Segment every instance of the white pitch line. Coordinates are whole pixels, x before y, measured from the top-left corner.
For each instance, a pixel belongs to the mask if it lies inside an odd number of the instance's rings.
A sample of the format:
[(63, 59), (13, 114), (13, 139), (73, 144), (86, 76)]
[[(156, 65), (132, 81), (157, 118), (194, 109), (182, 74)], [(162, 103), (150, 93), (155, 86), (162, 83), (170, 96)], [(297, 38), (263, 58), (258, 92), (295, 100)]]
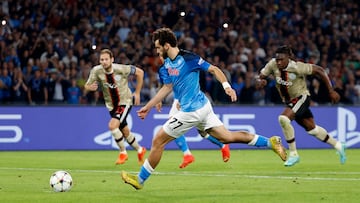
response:
[[(297, 177), (291, 176), (282, 176), (276, 175), (272, 176), (260, 175), (254, 175), (236, 174), (232, 175), (228, 174), (175, 174), (163, 173), (159, 172), (161, 173), (155, 173), (153, 174), (165, 175), (169, 175), (188, 176), (194, 176), (211, 177), (215, 177), (213, 176), (220, 177), (227, 177), (242, 178), (261, 179), (282, 179), (301, 180), (315, 180), (334, 181), (360, 181), (360, 178), (335, 178), (329, 177), (331, 178), (317, 177), (303, 177), (295, 176)], [(305, 175), (307, 174), (302, 174)]]
[[(351, 178), (329, 177), (312, 177), (290, 176), (285, 176), (288, 175), (347, 175), (355, 175), (360, 174), (360, 172), (278, 172), (272, 173), (275, 175), (253, 175), (246, 173), (239, 172), (237, 173), (220, 173), (206, 172), (207, 171), (199, 173), (189, 172), (154, 172), (153, 175), (176, 176), (190, 176), (213, 177), (230, 177), (258, 179), (280, 179), (303, 180), (313, 180), (336, 181), (360, 181), (360, 178)], [(25, 171), (46, 171), (67, 170), (65, 169), (37, 168), (20, 168), (4, 167), (0, 167), (0, 171), (10, 170)], [(67, 171), (72, 172), (85, 173), (120, 173), (120, 171), (104, 170), (88, 170), (74, 169), (70, 169)], [(136, 171), (128, 171), (135, 174), (139, 172)]]

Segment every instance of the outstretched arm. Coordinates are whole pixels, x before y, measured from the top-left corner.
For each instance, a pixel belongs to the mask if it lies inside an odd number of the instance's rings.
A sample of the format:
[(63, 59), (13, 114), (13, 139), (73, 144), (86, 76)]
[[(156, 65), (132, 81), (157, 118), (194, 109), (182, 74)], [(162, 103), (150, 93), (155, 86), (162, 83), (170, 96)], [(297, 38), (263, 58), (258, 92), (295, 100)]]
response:
[(227, 80), (226, 76), (225, 75), (217, 66), (211, 65), (208, 70), (211, 74), (215, 76), (215, 77), (222, 85), (225, 91), (225, 93), (231, 97), (231, 101), (234, 102), (237, 100), (237, 96), (235, 90), (231, 88), (231, 86)]
[(166, 84), (161, 87), (161, 88), (153, 98), (143, 107), (139, 110), (137, 112), (138, 116), (142, 119), (144, 119), (147, 115), (152, 107), (154, 106), (163, 100), (172, 90), (172, 84)]

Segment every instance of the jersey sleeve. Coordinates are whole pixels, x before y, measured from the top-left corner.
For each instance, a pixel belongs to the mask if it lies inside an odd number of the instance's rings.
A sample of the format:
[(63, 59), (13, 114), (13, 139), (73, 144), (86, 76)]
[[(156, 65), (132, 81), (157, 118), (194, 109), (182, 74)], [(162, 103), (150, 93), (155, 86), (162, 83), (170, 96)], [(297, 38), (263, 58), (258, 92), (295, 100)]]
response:
[(172, 83), (171, 82), (171, 78), (170, 78), (166, 68), (164, 67), (166, 66), (161, 66), (158, 71), (159, 79), (159, 81), (161, 85), (166, 84)]
[(180, 53), (183, 57), (185, 62), (187, 63), (187, 67), (191, 69), (191, 71), (194, 70), (196, 71), (201, 70), (208, 71), (208, 70), (211, 65), (211, 64), (198, 55), (193, 52), (188, 51), (184, 50), (181, 50)]
[(124, 76), (126, 76), (126, 77), (130, 75), (135, 74), (136, 70), (136, 67), (132, 65), (122, 64), (113, 63), (112, 65), (114, 73), (117, 74)]
[(185, 54), (184, 56), (185, 62), (186, 60), (189, 65), (189, 67), (193, 70), (201, 70), (208, 71), (208, 70), (211, 65), (211, 64), (198, 55), (194, 53), (188, 53), (190, 54)]
[(268, 76), (273, 73), (272, 68), (275, 64), (276, 66), (275, 59), (271, 59), (264, 67), (264, 68), (261, 69), (260, 73), (265, 76)]
[(208, 70), (211, 65), (211, 64), (203, 59), (204, 58), (199, 57), (197, 63), (199, 67), (200, 65), (200, 69), (205, 71), (209, 71)]
[(313, 70), (312, 65), (312, 64), (300, 62), (297, 62), (298, 69), (298, 73), (304, 75), (311, 75)]
[(92, 84), (96, 81), (97, 81), (96, 73), (97, 67), (95, 67), (91, 69), (88, 79), (86, 83), (86, 85), (88, 85)]

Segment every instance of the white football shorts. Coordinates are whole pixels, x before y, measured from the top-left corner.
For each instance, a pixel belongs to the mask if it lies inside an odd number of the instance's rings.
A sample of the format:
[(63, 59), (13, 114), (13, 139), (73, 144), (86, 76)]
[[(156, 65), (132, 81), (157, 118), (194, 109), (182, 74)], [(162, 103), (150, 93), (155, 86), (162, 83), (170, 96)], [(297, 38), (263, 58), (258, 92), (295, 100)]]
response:
[(203, 107), (193, 112), (185, 112), (179, 111), (170, 116), (172, 116), (163, 126), (164, 131), (169, 135), (176, 138), (184, 134), (188, 131), (193, 127), (195, 127), (201, 131), (204, 131), (211, 128), (216, 127), (223, 125), (223, 124), (220, 120), (215, 114), (211, 105), (209, 101)]
[(175, 98), (172, 104), (171, 108), (169, 112), (169, 117), (170, 117), (177, 113), (178, 111), (179, 113), (179, 111), (177, 107), (178, 100), (176, 99)]

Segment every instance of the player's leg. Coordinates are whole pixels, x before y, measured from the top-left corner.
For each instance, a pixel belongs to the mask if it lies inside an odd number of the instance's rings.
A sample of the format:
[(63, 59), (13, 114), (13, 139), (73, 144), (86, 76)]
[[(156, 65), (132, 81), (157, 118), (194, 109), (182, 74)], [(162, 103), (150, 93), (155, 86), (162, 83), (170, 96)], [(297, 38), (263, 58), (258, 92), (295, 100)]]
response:
[(124, 182), (129, 184), (133, 186), (133, 187), (137, 189), (141, 189), (144, 183), (152, 174), (159, 163), (161, 159), (163, 151), (167, 143), (177, 138), (185, 133), (190, 129), (199, 123), (196, 112), (192, 113), (177, 112), (173, 117), (169, 119), (157, 133), (154, 138), (152, 142), (152, 146), (149, 155), (143, 164), (138, 175), (136, 176), (123, 171), (121, 175)]
[(124, 135), (125, 138), (128, 143), (133, 149), (137, 150), (138, 160), (138, 162), (140, 165), (143, 164), (146, 151), (146, 148), (141, 146), (138, 142), (135, 137), (130, 131), (130, 130), (127, 125), (121, 129), (121, 131)]
[(287, 157), (286, 151), (281, 142), (281, 138), (277, 136), (273, 136), (270, 138), (265, 137), (257, 134), (253, 134), (246, 131), (230, 131), (225, 128), (223, 124), (215, 114), (212, 109), (211, 105), (209, 104), (202, 109), (198, 111), (198, 114), (205, 117), (203, 120), (204, 122), (197, 126), (199, 130), (206, 130), (207, 133), (215, 137), (221, 142), (226, 144), (229, 143), (243, 143), (254, 146), (261, 147), (268, 147), (272, 149), (275, 153), (279, 155), (281, 159), (285, 161)]
[(225, 162), (229, 161), (230, 157), (230, 151), (229, 144), (225, 144), (220, 142), (219, 140), (214, 137), (210, 135), (205, 132), (199, 131), (198, 129), (199, 134), (204, 138), (208, 140), (219, 147), (221, 149), (223, 161)]
[(112, 118), (109, 123), (109, 128), (111, 133), (114, 138), (115, 141), (119, 148), (119, 154), (115, 164), (124, 164), (128, 158), (127, 151), (126, 153), (126, 148), (124, 142), (124, 137), (122, 133), (119, 129), (120, 121), (116, 118)]
[(304, 118), (312, 117), (312, 113), (309, 109), (310, 103), (310, 97), (307, 95), (302, 95), (286, 103), (287, 106), (279, 117), (278, 116), (279, 123), (282, 129), (284, 135), (289, 147), (289, 155), (288, 160), (284, 162), (284, 166), (292, 166), (299, 162), (300, 158), (296, 148), (296, 145), (294, 129), (291, 123), (294, 119), (298, 122), (298, 121), (303, 119)]
[(285, 138), (287, 143), (288, 143), (289, 149), (289, 155), (288, 159), (284, 162), (284, 166), (292, 166), (299, 162), (300, 160), (299, 154), (298, 154), (296, 146), (295, 136), (294, 129), (291, 123), (291, 121), (295, 116), (294, 112), (289, 108), (285, 108), (283, 112), (278, 118), (278, 120)]
[(279, 136), (273, 136), (269, 138), (266, 137), (258, 134), (253, 134), (249, 132), (245, 131), (231, 131), (227, 130), (223, 125), (221, 126), (214, 127), (208, 130), (207, 132), (217, 138), (220, 142), (227, 143), (242, 143), (258, 147), (266, 147), (271, 149), (284, 161), (285, 161), (287, 157), (286, 150), (282, 144), (281, 139)]
[[(181, 136), (175, 139), (175, 141), (178, 147), (182, 150), (183, 154), (183, 160), (181, 164), (179, 166), (180, 168), (184, 168), (195, 160), (194, 156), (192, 155), (190, 151), (184, 135), (181, 135)], [(171, 107), (169, 113), (169, 118), (170, 118), (174, 115), (179, 112), (180, 107), (177, 99), (174, 99)]]
[(140, 165), (143, 163), (146, 151), (146, 148), (141, 146), (138, 142), (133, 134), (131, 133), (127, 123), (127, 117), (132, 107), (131, 105), (125, 105), (121, 106), (122, 110), (121, 110), (120, 114), (118, 114), (120, 122), (120, 127), (119, 127), (127, 142), (133, 149), (137, 150), (138, 160), (138, 161)]
[(315, 124), (313, 117), (309, 117), (311, 118), (302, 119), (301, 121), (297, 121), (300, 125), (304, 127), (308, 134), (315, 136), (317, 139), (334, 147), (339, 155), (341, 165), (342, 164), (344, 164), (346, 160), (345, 145), (345, 144), (338, 141), (329, 135), (327, 131), (322, 127)]
[(170, 136), (161, 128), (154, 138), (153, 140), (151, 149), (149, 155), (143, 164), (138, 175), (133, 175), (128, 173), (124, 171), (122, 171), (121, 175), (124, 182), (131, 185), (136, 189), (142, 189), (143, 186), (145, 182), (151, 175), (152, 174), (159, 163), (161, 159), (166, 144), (175, 139), (175, 138)]
[(175, 142), (179, 148), (180, 148), (183, 153), (183, 159), (182, 163), (179, 166), (179, 168), (184, 168), (190, 164), (195, 161), (195, 159), (190, 150), (186, 141), (186, 139), (184, 135), (181, 135), (181, 136), (175, 139)]

